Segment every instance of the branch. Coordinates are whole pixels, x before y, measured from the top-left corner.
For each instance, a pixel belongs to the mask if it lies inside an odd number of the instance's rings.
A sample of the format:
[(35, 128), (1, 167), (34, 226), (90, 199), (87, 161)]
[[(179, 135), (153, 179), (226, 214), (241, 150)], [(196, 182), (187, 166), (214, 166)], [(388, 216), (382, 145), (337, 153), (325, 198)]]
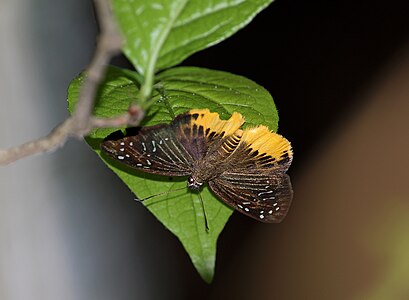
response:
[(120, 52), (122, 45), (122, 40), (117, 30), (115, 22), (110, 9), (109, 0), (94, 0), (97, 15), (101, 30), (95, 53), (89, 65), (85, 71), (85, 80), (81, 89), (78, 102), (75, 110), (72, 115), (51, 131), (49, 135), (6, 150), (0, 150), (0, 165), (5, 165), (25, 157), (54, 150), (64, 145), (68, 138), (73, 137), (81, 138), (87, 135), (93, 128), (118, 127), (128, 125), (134, 126), (138, 125), (144, 115), (144, 111), (135, 105), (131, 105), (127, 113), (123, 115), (112, 118), (98, 118), (91, 116), (93, 110), (95, 97), (98, 87), (104, 76), (108, 64), (112, 57)]

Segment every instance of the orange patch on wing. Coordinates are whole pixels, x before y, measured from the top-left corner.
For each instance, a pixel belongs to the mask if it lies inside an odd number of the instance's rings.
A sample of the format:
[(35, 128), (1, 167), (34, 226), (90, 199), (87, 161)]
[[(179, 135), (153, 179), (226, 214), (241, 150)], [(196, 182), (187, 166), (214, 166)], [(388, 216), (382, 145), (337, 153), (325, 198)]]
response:
[(227, 153), (232, 153), (237, 147), (239, 145), (243, 130), (237, 130), (234, 134), (228, 137), (221, 146), (223, 151)]
[(245, 121), (243, 116), (240, 113), (234, 112), (231, 117), (227, 120), (221, 120), (218, 113), (212, 113), (207, 109), (194, 109), (189, 111), (189, 114), (193, 115), (197, 114), (198, 116), (196, 119), (192, 118), (192, 125), (203, 126), (204, 130), (210, 129), (209, 132), (214, 132), (217, 134), (224, 132), (224, 136), (229, 136), (234, 134), (242, 125)]
[(290, 159), (291, 159), (293, 155), (291, 145), (289, 141), (282, 136), (270, 131), (266, 126), (262, 126), (254, 127), (256, 128), (247, 129), (243, 131), (240, 143), (245, 143), (248, 147), (253, 149), (253, 152), (257, 151), (261, 154), (265, 154), (274, 157), (278, 162), (287, 154)]

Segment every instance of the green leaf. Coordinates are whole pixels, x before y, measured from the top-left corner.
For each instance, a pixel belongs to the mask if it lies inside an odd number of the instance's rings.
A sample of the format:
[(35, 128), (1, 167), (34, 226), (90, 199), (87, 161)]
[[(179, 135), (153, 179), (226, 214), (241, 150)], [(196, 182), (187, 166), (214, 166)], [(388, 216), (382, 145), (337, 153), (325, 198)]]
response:
[[(193, 108), (208, 108), (214, 112), (218, 112), (222, 118), (227, 118), (236, 111), (244, 115), (247, 121), (244, 127), (259, 124), (267, 125), (272, 131), (277, 129), (278, 117), (272, 97), (265, 89), (253, 82), (243, 77), (224, 72), (192, 67), (182, 67), (165, 71), (158, 75), (156, 85), (157, 91), (154, 95), (154, 102), (148, 111), (143, 125), (152, 125), (160, 123), (168, 123), (177, 115)], [(169, 230), (177, 236), (185, 248), (197, 270), (205, 281), (210, 282), (213, 278), (215, 263), (217, 239), (231, 214), (232, 210), (215, 197), (206, 186), (201, 193), (207, 213), (210, 231), (206, 232), (203, 214), (198, 195), (186, 189), (153, 198), (142, 202)], [(171, 178), (147, 174), (128, 168), (119, 163), (101, 156), (100, 145), (102, 139), (117, 129), (97, 129), (90, 134), (87, 141), (102, 159), (125, 183), (140, 199), (156, 194), (186, 187), (186, 178)], [(100, 89), (94, 114), (101, 117), (110, 117), (122, 114), (127, 110), (129, 104), (137, 93), (139, 86), (137, 73), (110, 67), (107, 74), (106, 79)], [(72, 113), (84, 77), (80, 76), (73, 80), (69, 88), (69, 108)]]
[(113, 10), (125, 39), (124, 52), (139, 72), (145, 77), (156, 70), (162, 70), (178, 64), (192, 54), (217, 43), (232, 35), (251, 21), (257, 13), (270, 4), (274, 0), (147, 0), (143, 1), (125, 0), (113, 0)]

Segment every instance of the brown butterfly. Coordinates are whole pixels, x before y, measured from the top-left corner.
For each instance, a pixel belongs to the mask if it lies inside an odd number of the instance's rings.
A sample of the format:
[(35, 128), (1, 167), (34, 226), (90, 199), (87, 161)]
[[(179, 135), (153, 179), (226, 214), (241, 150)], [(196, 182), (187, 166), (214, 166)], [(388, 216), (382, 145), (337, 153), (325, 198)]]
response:
[(193, 109), (176, 117), (170, 124), (162, 124), (141, 128), (136, 135), (129, 136), (116, 140), (107, 139), (102, 143), (101, 148), (114, 159), (131, 167), (149, 173), (167, 176), (188, 176), (188, 189), (199, 190), (203, 184), (207, 183), (211, 191), (220, 199), (233, 208), (257, 220), (264, 222), (281, 222), (287, 213), (292, 200), (293, 194), (289, 177), (286, 173), (292, 161), (293, 153), (290, 143), (282, 136), (272, 132), (265, 125), (243, 130), (239, 128), (245, 123), (242, 115), (235, 111), (229, 120), (220, 120), (219, 114), (211, 112), (207, 109)]

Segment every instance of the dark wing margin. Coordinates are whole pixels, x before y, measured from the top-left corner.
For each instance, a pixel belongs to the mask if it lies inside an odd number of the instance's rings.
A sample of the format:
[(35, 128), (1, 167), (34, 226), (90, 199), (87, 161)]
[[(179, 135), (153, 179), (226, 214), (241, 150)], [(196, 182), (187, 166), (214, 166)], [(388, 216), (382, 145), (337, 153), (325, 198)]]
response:
[(178, 140), (172, 127), (166, 124), (160, 124), (158, 125), (140, 128), (135, 135), (123, 137), (112, 141), (109, 137), (101, 144), (101, 149), (112, 158), (135, 169), (139, 169), (145, 172), (167, 176), (185, 176), (190, 174), (193, 162), (191, 155), (186, 150), (182, 144)]
[(224, 173), (223, 175), (209, 182), (209, 186), (215, 195), (227, 204), (238, 211), (259, 221), (269, 223), (280, 223), (286, 216), (292, 201), (293, 193), (289, 176), (281, 173), (279, 176), (272, 175), (256, 174)]

